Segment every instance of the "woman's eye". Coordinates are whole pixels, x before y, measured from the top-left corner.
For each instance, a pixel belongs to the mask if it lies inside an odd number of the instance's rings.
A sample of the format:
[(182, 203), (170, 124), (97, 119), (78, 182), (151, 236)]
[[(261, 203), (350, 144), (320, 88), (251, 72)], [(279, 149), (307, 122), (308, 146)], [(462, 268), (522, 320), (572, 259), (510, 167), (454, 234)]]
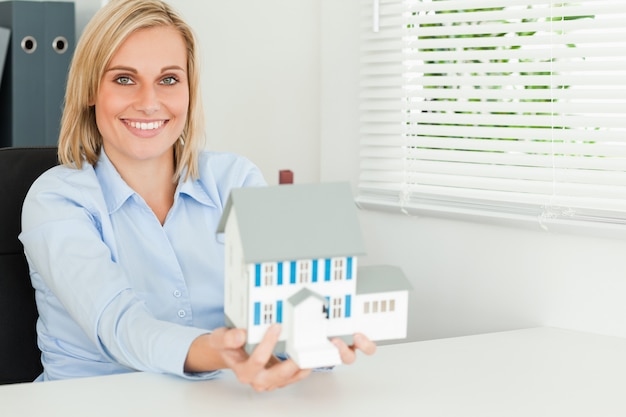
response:
[(119, 84), (124, 85), (128, 85), (133, 84), (133, 83), (130, 77), (122, 76), (118, 77), (114, 80)]
[(162, 84), (167, 85), (173, 85), (177, 83), (178, 81), (179, 80), (175, 77), (171, 76), (170, 77), (166, 77), (162, 80)]

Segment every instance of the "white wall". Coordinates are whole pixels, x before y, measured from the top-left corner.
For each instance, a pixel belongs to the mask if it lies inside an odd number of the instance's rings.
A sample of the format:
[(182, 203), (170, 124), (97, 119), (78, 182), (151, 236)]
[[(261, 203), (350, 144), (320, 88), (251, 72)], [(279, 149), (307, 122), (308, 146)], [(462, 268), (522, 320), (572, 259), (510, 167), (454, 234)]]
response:
[[(401, 266), (415, 285), (411, 309), (410, 335), (412, 339), (438, 338), (539, 325), (548, 325), (622, 336), (626, 336), (626, 240), (596, 238), (581, 234), (561, 234), (540, 229), (532, 230), (439, 218), (423, 218), (361, 210), (361, 223), (364, 230), (368, 254), (363, 263), (389, 263)], [(321, 180), (349, 180), (356, 184), (358, 168), (358, 115), (355, 111), (358, 92), (358, 44), (359, 16), (357, 0), (321, 0), (322, 54)]]
[[(211, 148), (238, 152), (249, 157), (260, 166), (270, 183), (276, 183), (277, 170), (287, 168), (294, 169), (296, 182), (348, 180), (355, 184), (358, 173), (358, 18), (357, 0), (247, 0), (211, 2), (170, 0), (190, 21), (198, 33), (204, 52), (204, 92)], [(401, 266), (416, 287), (411, 298), (409, 340), (417, 340), (446, 337), (540, 325), (552, 325), (626, 337), (626, 241), (524, 229), (447, 219), (407, 217), (397, 214), (361, 211), (360, 215), (368, 252), (362, 264), (388, 263)], [(94, 0), (77, 0), (77, 10), (86, 9), (99, 2)]]
[(204, 99), (207, 113), (208, 147), (215, 150), (233, 151), (248, 157), (258, 165), (271, 185), (278, 182), (278, 169), (292, 169), (296, 182), (315, 182), (319, 180), (319, 87), (320, 83), (319, 26), (319, 0), (235, 0), (212, 2), (172, 0), (169, 2), (184, 14), (197, 33), (203, 48)]

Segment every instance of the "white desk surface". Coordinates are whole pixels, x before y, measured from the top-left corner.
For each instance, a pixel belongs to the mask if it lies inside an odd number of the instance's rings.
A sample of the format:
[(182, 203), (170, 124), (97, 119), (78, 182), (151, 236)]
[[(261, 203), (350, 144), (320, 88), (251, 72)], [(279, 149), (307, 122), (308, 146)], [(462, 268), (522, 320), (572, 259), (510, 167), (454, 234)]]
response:
[(626, 416), (626, 339), (551, 328), (536, 328), (473, 336), (382, 346), (373, 357), (361, 356), (354, 365), (343, 365), (328, 373), (317, 373), (297, 384), (270, 393), (256, 393), (249, 387), (239, 384), (230, 373), (211, 381), (193, 382), (170, 376), (140, 373), (52, 382), (0, 386), (0, 416), (64, 416), (149, 417), (238, 416), (390, 416), (537, 417), (595, 417)]

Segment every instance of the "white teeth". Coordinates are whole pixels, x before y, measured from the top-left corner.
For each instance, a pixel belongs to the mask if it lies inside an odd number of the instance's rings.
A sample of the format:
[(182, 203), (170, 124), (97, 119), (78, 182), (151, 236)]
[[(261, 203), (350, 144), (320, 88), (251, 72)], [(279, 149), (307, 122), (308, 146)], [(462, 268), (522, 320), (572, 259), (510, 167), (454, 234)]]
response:
[(158, 121), (146, 123), (142, 123), (138, 122), (128, 121), (127, 123), (132, 127), (137, 129), (146, 130), (151, 130), (156, 129), (162, 126), (165, 123), (162, 121)]

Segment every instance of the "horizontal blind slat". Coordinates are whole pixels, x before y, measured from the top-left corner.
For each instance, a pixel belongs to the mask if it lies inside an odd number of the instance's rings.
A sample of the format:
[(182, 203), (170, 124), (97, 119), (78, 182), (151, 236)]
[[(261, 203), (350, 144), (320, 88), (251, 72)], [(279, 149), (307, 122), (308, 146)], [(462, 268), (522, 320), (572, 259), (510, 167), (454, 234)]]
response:
[(534, 215), (566, 215), (573, 218), (626, 223), (626, 114), (626, 1), (582, 0), (575, 2), (553, 2), (546, 0), (497, 0), (401, 1), (385, 0), (381, 16), (385, 21), (379, 33), (371, 33), (371, 2), (363, 2), (362, 27), (360, 111), (361, 134), (359, 201), (390, 206), (470, 208), (477, 212)]

